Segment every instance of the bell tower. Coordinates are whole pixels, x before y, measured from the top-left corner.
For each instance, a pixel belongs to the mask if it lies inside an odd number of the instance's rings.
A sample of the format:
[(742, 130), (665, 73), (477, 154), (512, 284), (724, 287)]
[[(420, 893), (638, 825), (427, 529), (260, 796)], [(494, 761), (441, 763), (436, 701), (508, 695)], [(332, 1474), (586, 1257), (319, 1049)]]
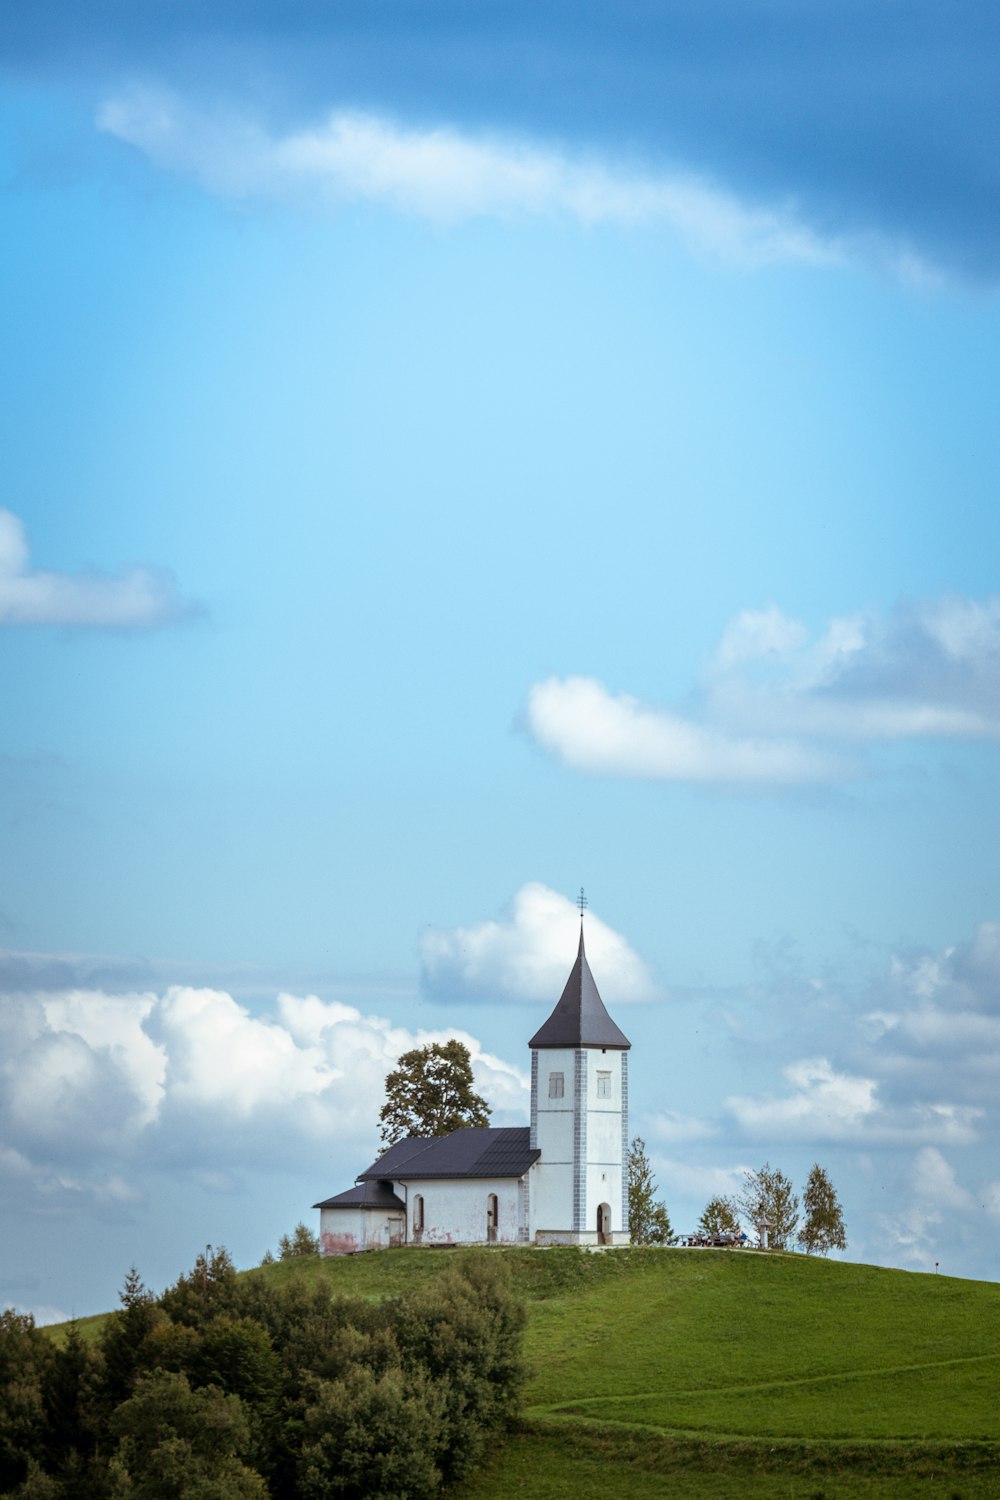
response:
[(631, 1044), (604, 1007), (586, 956), (582, 912), (578, 956), (554, 1011), (531, 1039), (531, 1147), (541, 1152), (532, 1174), (530, 1217), (536, 1244), (629, 1244), (626, 1161), (628, 1146), (628, 1054)]

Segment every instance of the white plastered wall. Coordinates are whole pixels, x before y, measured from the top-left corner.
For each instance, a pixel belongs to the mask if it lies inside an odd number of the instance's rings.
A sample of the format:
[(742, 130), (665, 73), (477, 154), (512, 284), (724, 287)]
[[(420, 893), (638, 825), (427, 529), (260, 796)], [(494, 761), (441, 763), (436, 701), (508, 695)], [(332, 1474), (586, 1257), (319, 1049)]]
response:
[[(408, 1240), (409, 1244), (437, 1245), (486, 1243), (488, 1239), (487, 1224), (488, 1200), (491, 1194), (497, 1198), (496, 1243), (518, 1243), (520, 1226), (519, 1180), (515, 1178), (494, 1179), (441, 1179), (401, 1181), (397, 1189), (398, 1195), (406, 1198), (408, 1206)], [(414, 1230), (415, 1199), (419, 1195), (423, 1197), (423, 1231), (418, 1236)]]
[[(542, 1155), (530, 1173), (530, 1223), (532, 1238), (538, 1231), (569, 1232), (573, 1226), (575, 1052), (569, 1048), (538, 1048), (537, 1119), (536, 1143)], [(560, 1073), (563, 1078), (563, 1097), (552, 1097), (550, 1093), (550, 1075)]]
[(377, 1249), (390, 1248), (404, 1243), (404, 1218), (401, 1210), (346, 1208), (322, 1209), (320, 1220), (320, 1254), (325, 1255), (342, 1255)]
[[(622, 1222), (623, 1178), (625, 1167), (623, 1160), (623, 1051), (616, 1049), (587, 1049), (584, 1056), (587, 1072), (586, 1101), (587, 1119), (586, 1124), (587, 1162), (585, 1176), (585, 1204), (583, 1221), (588, 1233), (592, 1231), (596, 1240), (598, 1207), (603, 1203), (609, 1205), (612, 1243), (628, 1243), (627, 1224)], [(608, 1074), (608, 1096), (598, 1094), (600, 1073)]]

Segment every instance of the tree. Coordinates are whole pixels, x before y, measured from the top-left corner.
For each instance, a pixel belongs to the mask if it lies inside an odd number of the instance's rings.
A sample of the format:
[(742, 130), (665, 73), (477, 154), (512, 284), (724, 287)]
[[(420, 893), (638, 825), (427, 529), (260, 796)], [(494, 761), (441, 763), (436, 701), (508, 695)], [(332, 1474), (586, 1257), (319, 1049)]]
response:
[(430, 1043), (403, 1054), (385, 1082), (386, 1100), (380, 1113), (381, 1138), (389, 1146), (408, 1135), (443, 1136), (458, 1128), (486, 1126), (490, 1121), (490, 1106), (474, 1089), (471, 1060), (468, 1048), (458, 1040), (452, 1039), (445, 1043)]
[(832, 1248), (845, 1249), (847, 1244), (842, 1209), (835, 1190), (826, 1172), (817, 1163), (811, 1170), (803, 1196), (803, 1205), (806, 1217), (803, 1228), (799, 1235), (799, 1244), (809, 1253), (816, 1251), (825, 1254)]
[(279, 1244), (279, 1255), (282, 1260), (318, 1254), (320, 1247), (318, 1238), (314, 1236), (305, 1224), (300, 1222), (295, 1228), (291, 1237), (282, 1234)]
[(667, 1211), (663, 1203), (656, 1200), (657, 1185), (651, 1169), (642, 1138), (636, 1136), (631, 1142), (627, 1155), (627, 1180), (629, 1232), (633, 1244), (672, 1244), (675, 1240)]
[(0, 1494), (6, 1494), (27, 1477), (30, 1464), (44, 1459), (48, 1429), (44, 1404), (44, 1385), (47, 1373), (55, 1357), (55, 1350), (44, 1334), (36, 1328), (33, 1316), (8, 1309), (0, 1313)]
[(131, 1266), (119, 1296), (122, 1307), (104, 1326), (99, 1343), (104, 1357), (104, 1384), (106, 1400), (115, 1407), (130, 1394), (141, 1363), (141, 1349), (147, 1338), (162, 1319), (162, 1313), (156, 1305), (153, 1295), (145, 1286), (136, 1267)]
[(740, 1234), (739, 1208), (735, 1200), (720, 1195), (712, 1198), (706, 1206), (699, 1220), (698, 1227), (701, 1232), (707, 1235)]
[(138, 1378), (133, 1396), (118, 1407), (109, 1422), (112, 1434), (120, 1440), (110, 1466), (113, 1500), (265, 1500), (268, 1491), (264, 1479), (241, 1461), (249, 1443), (249, 1429), (243, 1404), (237, 1395), (225, 1394), (215, 1385), (193, 1390), (184, 1374), (157, 1370)]
[(745, 1185), (736, 1202), (739, 1211), (750, 1224), (757, 1228), (763, 1222), (767, 1224), (768, 1241), (771, 1248), (785, 1250), (794, 1239), (799, 1217), (799, 1198), (793, 1193), (791, 1181), (779, 1170), (771, 1168), (768, 1162), (758, 1170), (744, 1173)]

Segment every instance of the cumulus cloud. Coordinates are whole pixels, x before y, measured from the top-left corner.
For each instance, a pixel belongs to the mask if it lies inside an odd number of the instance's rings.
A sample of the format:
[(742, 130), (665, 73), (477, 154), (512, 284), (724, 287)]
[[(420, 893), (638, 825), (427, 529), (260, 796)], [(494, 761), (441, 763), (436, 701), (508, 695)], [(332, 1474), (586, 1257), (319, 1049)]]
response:
[(24, 523), (9, 510), (0, 509), (0, 625), (56, 625), (129, 629), (148, 628), (168, 623), (187, 611), (178, 598), (174, 584), (166, 573), (135, 567), (114, 578), (96, 573), (72, 574), (31, 568)]
[(464, 133), (455, 127), (408, 127), (385, 117), (341, 108), (311, 127), (279, 134), (241, 113), (202, 109), (166, 91), (137, 88), (108, 99), (98, 113), (98, 128), (141, 150), (158, 167), (193, 177), (211, 192), (235, 199), (260, 198), (307, 202), (367, 200), (436, 221), (559, 215), (585, 225), (662, 225), (693, 249), (749, 266), (775, 262), (835, 264), (850, 258), (883, 261), (910, 279), (934, 276), (910, 253), (868, 236), (864, 241), (830, 237), (808, 226), (792, 203), (753, 204), (686, 170), (651, 173), (518, 137)]
[[(4, 997), (4, 1048), (0, 1065), (0, 1174), (11, 1180), (39, 1170), (66, 1191), (97, 1191), (107, 1199), (123, 1203), (130, 1195), (128, 1173), (140, 1163), (158, 1160), (183, 1169), (204, 1169), (206, 1140), (212, 1140), (212, 1162), (282, 1160), (301, 1145), (355, 1139), (361, 1156), (374, 1150), (384, 1078), (402, 1051), (455, 1034), (470, 1047), (477, 1086), (494, 1106), (500, 1123), (525, 1117), (527, 1080), (524, 1072), (485, 1052), (477, 1040), (464, 1031), (412, 1032), (338, 1002), (281, 994), (271, 1014), (253, 1015), (225, 991), (175, 986), (161, 994), (111, 995), (98, 991)], [(100, 1174), (88, 1185), (88, 1163), (100, 1155)]]
[(951, 596), (898, 606), (884, 616), (873, 612), (831, 619), (817, 636), (775, 607), (743, 611), (727, 624), (685, 714), (643, 702), (626, 693), (614, 693), (597, 679), (581, 676), (553, 677), (531, 686), (525, 721), (534, 740), (566, 765), (584, 772), (677, 781), (758, 784), (837, 782), (862, 773), (865, 748), (902, 741), (994, 741), (1000, 738), (1000, 595), (980, 601)]
[[(538, 882), (522, 885), (511, 902), (508, 915), (501, 921), (488, 920), (465, 927), (426, 930), (421, 941), (422, 984), (427, 993), (440, 999), (546, 1001), (552, 1004), (558, 999), (576, 955), (580, 927), (579, 912), (567, 898)], [(656, 991), (648, 969), (624, 938), (591, 912), (587, 914), (586, 949), (599, 986), (607, 975), (606, 988), (602, 993), (609, 1005), (651, 999)]]

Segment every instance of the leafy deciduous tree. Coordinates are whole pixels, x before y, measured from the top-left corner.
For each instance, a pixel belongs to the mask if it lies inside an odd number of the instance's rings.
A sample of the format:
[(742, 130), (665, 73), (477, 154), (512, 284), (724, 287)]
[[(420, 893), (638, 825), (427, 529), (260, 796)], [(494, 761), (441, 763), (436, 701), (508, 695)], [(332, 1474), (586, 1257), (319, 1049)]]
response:
[(205, 1500), (265, 1500), (268, 1490), (263, 1478), (240, 1461), (249, 1444), (249, 1430), (243, 1404), (236, 1395), (226, 1395), (214, 1385), (193, 1390), (184, 1374), (157, 1370), (138, 1379), (133, 1396), (118, 1407), (111, 1418), (111, 1429), (120, 1442), (111, 1466), (113, 1500)]
[(717, 1195), (708, 1202), (699, 1220), (698, 1229), (706, 1235), (740, 1234), (739, 1207), (733, 1198)]
[(629, 1233), (633, 1244), (672, 1244), (675, 1239), (667, 1210), (662, 1202), (656, 1199), (657, 1185), (646, 1153), (643, 1139), (636, 1135), (630, 1144), (627, 1156), (627, 1182)]
[(46, 1419), (43, 1396), (43, 1378), (54, 1356), (54, 1351), (45, 1336), (36, 1328), (33, 1316), (8, 1309), (0, 1313), (0, 1493), (12, 1489), (25, 1478), (33, 1462), (43, 1456), (46, 1438)]
[(799, 1217), (799, 1198), (793, 1193), (791, 1181), (780, 1170), (771, 1168), (766, 1162), (759, 1170), (746, 1172), (744, 1189), (736, 1201), (740, 1213), (756, 1228), (763, 1222), (768, 1225), (768, 1244), (774, 1249), (786, 1249), (794, 1239)]
[(803, 1197), (803, 1207), (805, 1211), (805, 1223), (799, 1235), (799, 1242), (808, 1254), (817, 1251), (825, 1255), (831, 1248), (845, 1249), (847, 1244), (842, 1209), (835, 1190), (826, 1172), (817, 1163), (811, 1169)]
[(445, 1043), (430, 1043), (403, 1054), (385, 1080), (386, 1100), (380, 1113), (381, 1138), (389, 1146), (408, 1135), (443, 1136), (458, 1128), (486, 1126), (490, 1121), (490, 1106), (474, 1089), (471, 1060), (468, 1048), (455, 1038)]

